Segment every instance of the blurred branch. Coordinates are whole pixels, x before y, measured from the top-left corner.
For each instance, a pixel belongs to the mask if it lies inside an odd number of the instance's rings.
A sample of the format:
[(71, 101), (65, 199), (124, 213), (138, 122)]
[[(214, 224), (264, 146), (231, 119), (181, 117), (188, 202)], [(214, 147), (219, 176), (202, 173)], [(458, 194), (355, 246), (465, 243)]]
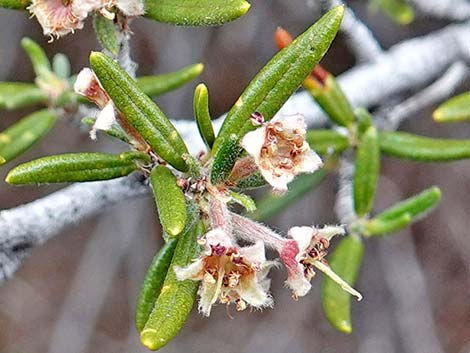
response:
[(377, 113), (377, 116), (385, 117), (379, 121), (383, 129), (394, 130), (398, 128), (401, 123), (417, 114), (421, 110), (432, 105), (440, 102), (453, 95), (458, 87), (468, 79), (470, 75), (470, 70), (463, 62), (459, 61), (451, 66), (443, 75), (443, 76), (424, 89), (391, 109)]
[[(147, 194), (147, 189), (141, 182), (132, 177), (109, 181), (77, 184), (25, 205), (0, 212), (0, 219), (0, 281), (10, 276), (15, 271), (30, 248), (42, 244), (69, 225), (78, 222), (87, 217), (98, 213), (119, 201)], [(339, 77), (339, 81), (353, 105), (367, 107), (379, 104), (400, 93), (422, 87), (438, 77), (455, 62), (470, 59), (470, 23), (458, 25), (451, 25), (441, 30), (420, 38), (416, 38), (400, 43), (378, 57), (374, 62), (355, 67)], [(285, 115), (302, 112), (310, 126), (322, 125), (326, 120), (318, 107), (307, 92), (301, 92), (291, 97), (278, 114)], [(190, 141), (190, 150), (195, 154), (205, 147), (196, 132), (194, 121), (180, 121), (173, 122), (186, 141)], [(223, 118), (215, 120), (215, 126), (220, 127)]]
[[(359, 62), (367, 62), (374, 61), (383, 53), (383, 49), (377, 39), (365, 23), (358, 18), (350, 7), (346, 6), (343, 20), (341, 26), (341, 30), (347, 37), (347, 44), (350, 50), (355, 54), (356, 58)], [(343, 4), (343, 2), (339, 0), (324, 0), (323, 3), (328, 9)]]
[(24, 205), (9, 210), (5, 210), (0, 213), (0, 255), (0, 282), (11, 276), (31, 249), (44, 243), (52, 237), (58, 234), (68, 226), (95, 214), (99, 213), (122, 200), (138, 197), (147, 194), (148, 188), (134, 176), (107, 181), (75, 184), (52, 194)]
[(420, 12), (438, 18), (461, 21), (470, 19), (470, 3), (466, 0), (409, 0)]

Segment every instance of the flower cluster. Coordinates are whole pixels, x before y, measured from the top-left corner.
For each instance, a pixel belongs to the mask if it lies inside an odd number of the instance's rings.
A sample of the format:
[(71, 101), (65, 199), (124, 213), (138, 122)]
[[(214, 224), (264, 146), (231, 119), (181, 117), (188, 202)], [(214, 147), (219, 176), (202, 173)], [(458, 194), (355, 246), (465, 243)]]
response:
[[(311, 287), (310, 282), (315, 274), (314, 269), (318, 269), (360, 300), (363, 296), (332, 271), (325, 259), (331, 238), (336, 235), (344, 235), (344, 228), (339, 226), (313, 227), (292, 227), (285, 238), (264, 225), (229, 211), (227, 204), (230, 198), (223, 186), (214, 187), (209, 184), (205, 187), (209, 195), (206, 212), (210, 221), (210, 230), (198, 240), (205, 247), (199, 258), (185, 268), (174, 268), (179, 281), (189, 279), (202, 282), (199, 291), (199, 310), (204, 316), (209, 316), (212, 305), (218, 302), (224, 304), (235, 303), (237, 310), (243, 310), (249, 305), (254, 308), (262, 308), (272, 306), (273, 300), (269, 292), (268, 271), (279, 262), (266, 260), (265, 247), (270, 247), (277, 251), (280, 259), (288, 274), (286, 285), (290, 288), (295, 299), (308, 293)], [(287, 184), (300, 172), (313, 172), (322, 166), (322, 160), (309, 146), (305, 139), (305, 123), (302, 115), (289, 116), (272, 122), (265, 122), (260, 113), (252, 114), (252, 123), (259, 128), (246, 134), (241, 143), (250, 156), (243, 158), (236, 163), (231, 175), (233, 179), (241, 178), (258, 170), (275, 191), (280, 192), (287, 190)], [(244, 247), (238, 245), (239, 239), (254, 245)]]
[(144, 12), (144, 8), (142, 0), (32, 0), (31, 4), (28, 8), (32, 15), (36, 17), (43, 29), (44, 35), (55, 37), (59, 37), (83, 28), (83, 24), (88, 15), (94, 12), (98, 12), (109, 19), (114, 19), (116, 10), (127, 17), (141, 16)]
[[(292, 227), (285, 236), (281, 236), (266, 226), (230, 211), (228, 205), (233, 200), (229, 188), (234, 182), (259, 171), (276, 192), (285, 192), (289, 182), (302, 172), (314, 172), (322, 166), (321, 158), (313, 151), (305, 140), (306, 126), (302, 115), (289, 116), (266, 123), (260, 113), (254, 113), (251, 118), (252, 124), (258, 128), (246, 134), (240, 143), (249, 155), (239, 159), (231, 171), (229, 184), (213, 185), (206, 175), (195, 181), (198, 185), (198, 197), (194, 199), (208, 218), (209, 231), (200, 238), (199, 242), (204, 249), (199, 257), (186, 267), (174, 267), (178, 280), (188, 280), (201, 281), (199, 289), (199, 311), (206, 316), (210, 315), (212, 306), (217, 302), (228, 305), (235, 304), (237, 310), (244, 310), (249, 306), (259, 309), (272, 306), (273, 300), (269, 292), (270, 281), (267, 276), (271, 268), (279, 262), (266, 260), (265, 247), (269, 247), (277, 251), (281, 263), (286, 269), (288, 274), (286, 285), (292, 290), (292, 296), (296, 299), (307, 294), (311, 287), (310, 282), (315, 274), (314, 269), (318, 269), (335, 281), (345, 290), (360, 299), (363, 297), (330, 269), (326, 260), (326, 256), (330, 241), (335, 235), (344, 235), (344, 228), (339, 226), (315, 227)], [(78, 76), (74, 87), (76, 92), (86, 97), (101, 109), (91, 133), (92, 138), (98, 129), (106, 130), (116, 123), (119, 113), (91, 70), (83, 69)], [(239, 240), (252, 244), (248, 246), (240, 246)], [(191, 188), (185, 188), (187, 194), (194, 194)]]

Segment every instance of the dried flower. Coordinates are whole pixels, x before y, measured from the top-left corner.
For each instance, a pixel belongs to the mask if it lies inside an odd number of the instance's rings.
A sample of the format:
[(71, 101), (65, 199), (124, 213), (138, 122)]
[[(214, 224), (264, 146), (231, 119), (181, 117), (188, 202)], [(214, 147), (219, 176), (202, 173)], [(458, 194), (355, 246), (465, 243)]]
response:
[(246, 134), (240, 143), (253, 158), (261, 173), (268, 183), (272, 185), (275, 190), (282, 192), (287, 191), (287, 184), (298, 174), (304, 172), (312, 173), (317, 170), (322, 166), (322, 162), (319, 156), (313, 151), (305, 140), (306, 128), (303, 115), (298, 114), (280, 119), (274, 122), (269, 122), (265, 123), (258, 129)]
[(266, 260), (263, 242), (258, 242), (253, 246), (241, 248), (233, 244), (229, 235), (221, 229), (217, 228), (210, 231), (201, 238), (200, 242), (205, 248), (200, 258), (186, 268), (175, 267), (175, 272), (179, 281), (188, 279), (202, 281), (199, 291), (199, 311), (206, 316), (210, 315), (212, 305), (217, 301), (224, 304), (235, 303), (238, 311), (245, 310), (248, 304), (256, 308), (272, 306), (272, 299), (268, 292), (270, 281), (266, 276), (274, 263)]
[(286, 284), (292, 289), (294, 298), (307, 294), (311, 287), (310, 281), (315, 274), (314, 267), (323, 272), (342, 287), (346, 291), (355, 296), (361, 301), (362, 295), (350, 286), (336, 274), (331, 269), (326, 262), (327, 251), (331, 238), (335, 235), (343, 235), (345, 230), (341, 227), (333, 226), (328, 226), (321, 229), (317, 229), (313, 227), (294, 227), (290, 229), (288, 235), (293, 239), (286, 241), (280, 254), (281, 259), (288, 271), (288, 277)]

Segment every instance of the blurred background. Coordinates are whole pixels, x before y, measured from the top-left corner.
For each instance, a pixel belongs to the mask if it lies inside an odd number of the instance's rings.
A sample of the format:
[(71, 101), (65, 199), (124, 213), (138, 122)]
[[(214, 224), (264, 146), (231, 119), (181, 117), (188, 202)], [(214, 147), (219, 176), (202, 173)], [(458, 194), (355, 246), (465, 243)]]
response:
[[(366, 254), (357, 287), (364, 295), (364, 301), (353, 304), (354, 332), (350, 335), (341, 334), (330, 327), (322, 312), (320, 301), (321, 274), (313, 280), (313, 290), (306, 297), (294, 302), (283, 285), (286, 275), (283, 271), (274, 271), (272, 290), (276, 308), (255, 312), (231, 313), (233, 320), (222, 305), (217, 306), (209, 319), (201, 317), (195, 309), (183, 330), (162, 352), (277, 353), (411, 353), (470, 352), (470, 162), (427, 164), (384, 158), (376, 209), (380, 209), (432, 185), (441, 186), (444, 198), (436, 211), (407, 230), (389, 237), (366, 242)], [(147, 198), (123, 203), (69, 229), (33, 252), (13, 278), (0, 286), (0, 353), (89, 352), (98, 353), (147, 352), (140, 344), (133, 320), (136, 297), (147, 267), (161, 242), (153, 200)], [(319, 17), (317, 5), (304, 0), (253, 0), (250, 12), (237, 21), (218, 28), (182, 28), (140, 19), (133, 23), (133, 57), (139, 65), (138, 75), (165, 73), (195, 62), (203, 62), (206, 68), (200, 79), (209, 86), (212, 115), (218, 116), (230, 108), (251, 78), (276, 51), (272, 35), (278, 25), (297, 35)], [(44, 45), (50, 57), (60, 51), (70, 56), (74, 73), (86, 66), (89, 51), (100, 49), (88, 20), (84, 29), (48, 45), (36, 20), (29, 20), (27, 13), (0, 10), (0, 81), (33, 81), (32, 68), (18, 41), (25, 35)], [(336, 221), (333, 210), (337, 179), (332, 175), (317, 189), (280, 215), (268, 221), (272, 226), (284, 232), (291, 226), (331, 223)], [(119, 151), (122, 146), (103, 137), (94, 143), (74, 125), (63, 121), (34, 149), (0, 171), (0, 179), (12, 165), (48, 154), (81, 151)], [(446, 26), (446, 22), (419, 17), (409, 26), (399, 26), (383, 15), (369, 12), (364, 1), (349, 1), (352, 8), (371, 28), (385, 49), (404, 39), (424, 34)], [(439, 125), (430, 119), (434, 107), (429, 107), (400, 129), (432, 136), (470, 138), (469, 124)], [(168, 115), (175, 118), (192, 117), (192, 93), (197, 81), (159, 98), (157, 102)], [(0, 186), (0, 209), (6, 209), (33, 200), (59, 188), (50, 186), (14, 188), (2, 182)], [(346, 47), (343, 36), (339, 35), (322, 63), (331, 72), (339, 74), (354, 66), (354, 58)], [(1, 112), (0, 131), (30, 111), (25, 109), (19, 112)]]

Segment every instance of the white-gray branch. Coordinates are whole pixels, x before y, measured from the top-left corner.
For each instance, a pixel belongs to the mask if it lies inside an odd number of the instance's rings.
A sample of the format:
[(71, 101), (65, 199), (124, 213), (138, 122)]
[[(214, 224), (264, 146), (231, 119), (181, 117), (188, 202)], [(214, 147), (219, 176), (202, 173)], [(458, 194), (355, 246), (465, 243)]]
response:
[[(470, 57), (470, 23), (452, 25), (423, 37), (409, 40), (395, 46), (377, 58), (373, 63), (361, 65), (350, 70), (339, 77), (339, 81), (346, 94), (354, 106), (363, 106), (367, 107), (378, 105), (396, 95), (421, 88), (442, 75), (451, 65), (458, 61), (468, 61)], [(0, 212), (0, 282), (11, 275), (15, 271), (30, 248), (43, 243), (69, 225), (77, 222), (91, 215), (98, 213), (119, 201), (145, 194), (148, 188), (131, 177), (111, 181), (77, 184), (25, 205)], [(307, 123), (311, 126), (323, 123), (326, 119), (306, 91), (293, 95), (281, 110), (280, 114), (304, 113)], [(197, 152), (203, 147), (193, 121), (174, 121), (175, 125), (186, 141), (190, 141), (191, 152)], [(218, 119), (215, 125), (220, 126), (222, 120)]]

